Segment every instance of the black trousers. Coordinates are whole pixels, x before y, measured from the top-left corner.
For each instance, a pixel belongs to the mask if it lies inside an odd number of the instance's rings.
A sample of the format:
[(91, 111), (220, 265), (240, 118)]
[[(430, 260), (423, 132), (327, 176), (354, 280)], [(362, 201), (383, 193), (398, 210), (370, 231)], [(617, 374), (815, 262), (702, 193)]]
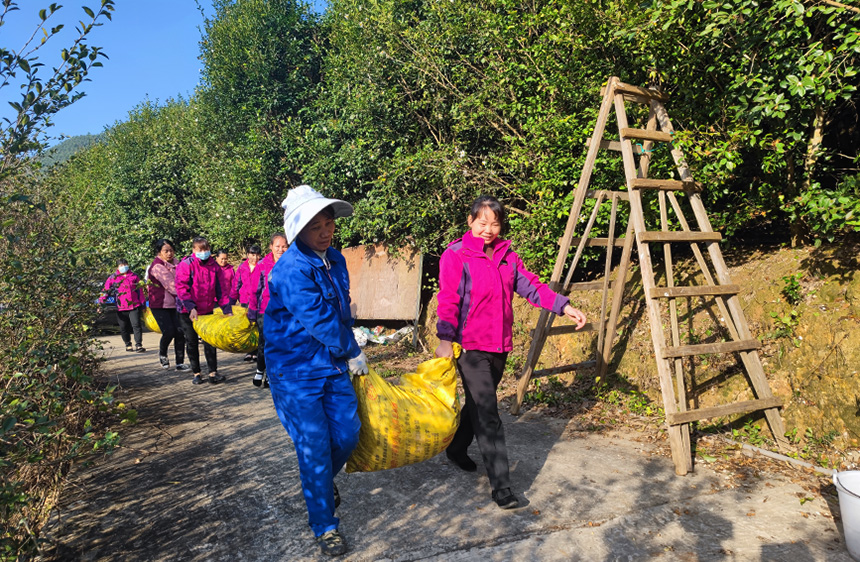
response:
[(258, 331), (258, 347), (256, 351), (256, 366), (258, 371), (263, 372), (266, 370), (266, 365), (264, 353), (265, 341), (263, 331), (263, 314), (260, 313), (257, 318), (256, 323)]
[(491, 486), (495, 490), (510, 488), (509, 464), (502, 421), (499, 415), (496, 391), (504, 372), (507, 354), (479, 351), (464, 351), (458, 360), (458, 365), (465, 392), (465, 405), (461, 413), (460, 426), (447, 450), (454, 455), (465, 455), (474, 437), (476, 437)]
[(159, 345), (159, 356), (167, 356), (169, 344), (173, 341), (174, 343), (175, 361), (177, 365), (183, 363), (185, 358), (185, 336), (179, 322), (178, 311), (174, 308), (151, 308), (151, 311), (162, 333)]
[(116, 314), (121, 336), (123, 341), (128, 346), (131, 342), (131, 333), (133, 330), (134, 336), (134, 340), (137, 346), (142, 346), (141, 308), (137, 308), (127, 311), (121, 311), (117, 310)]
[[(188, 313), (178, 313), (180, 324), (185, 337), (187, 353), (192, 373), (197, 374), (201, 373), (200, 365), (199, 344), (199, 338)], [(204, 353), (209, 373), (217, 372), (217, 361), (216, 348), (203, 340)]]

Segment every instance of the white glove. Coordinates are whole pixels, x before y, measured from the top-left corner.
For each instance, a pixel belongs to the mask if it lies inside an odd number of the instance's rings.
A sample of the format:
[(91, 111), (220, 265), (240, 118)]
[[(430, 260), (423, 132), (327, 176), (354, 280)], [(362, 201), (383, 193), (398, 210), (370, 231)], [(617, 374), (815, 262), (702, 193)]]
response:
[(353, 358), (348, 361), (348, 368), (349, 372), (356, 376), (369, 374), (368, 373), (367, 357), (362, 350), (359, 355)]

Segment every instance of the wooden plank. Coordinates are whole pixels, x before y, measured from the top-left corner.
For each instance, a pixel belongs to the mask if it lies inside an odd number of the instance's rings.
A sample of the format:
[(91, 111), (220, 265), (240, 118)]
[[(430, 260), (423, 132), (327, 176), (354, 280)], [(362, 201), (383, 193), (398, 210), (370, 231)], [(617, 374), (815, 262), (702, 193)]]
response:
[(387, 245), (377, 244), (342, 249), (350, 278), (350, 290), (352, 302), (357, 305), (356, 319), (415, 320), (417, 308), (420, 302), (421, 282), (421, 253), (414, 248), (401, 248), (399, 258), (392, 257), (392, 251)]
[(783, 400), (779, 397), (772, 397), (755, 400), (750, 400), (712, 407), (707, 408), (703, 408), (670, 414), (665, 415), (668, 425), (678, 425), (706, 419), (708, 419), (730, 415), (770, 409), (775, 408), (779, 408), (783, 406)]
[(592, 368), (596, 365), (596, 361), (592, 360), (546, 369), (537, 370), (533, 372), (532, 377), (533, 379), (542, 377), (555, 375), (576, 370), (588, 368)]
[(619, 130), (622, 139), (631, 139), (648, 140), (660, 142), (672, 142), (673, 138), (671, 134), (660, 131), (650, 131), (643, 129), (639, 129), (626, 127)]
[[(600, 142), (600, 148), (603, 149), (620, 152), (621, 150), (621, 142), (607, 139), (602, 139)], [(643, 150), (641, 146), (634, 146), (633, 149), (635, 154), (642, 154)], [(590, 138), (586, 140), (586, 146), (590, 146), (591, 140)]]
[(594, 281), (590, 282), (581, 282), (571, 283), (568, 287), (567, 291), (563, 291), (565, 295), (568, 296), (572, 293), (578, 291), (589, 291), (602, 290), (604, 285), (603, 281)]
[(649, 242), (718, 242), (722, 240), (721, 234), (717, 232), (679, 231), (664, 232), (654, 231), (641, 231), (637, 233), (638, 240), (644, 243)]
[(700, 187), (697, 186), (696, 182), (690, 181), (683, 181), (668, 179), (637, 178), (633, 180), (630, 186), (631, 189), (649, 189), (669, 191), (701, 191)]
[(663, 358), (682, 357), (709, 354), (756, 350), (761, 347), (761, 343), (755, 339), (705, 344), (698, 344), (674, 347), (668, 347), (664, 349), (662, 354)]
[(629, 192), (623, 191), (597, 190), (589, 190), (586, 195), (590, 198), (596, 198), (602, 194), (604, 199), (611, 199), (612, 197), (616, 197), (621, 200), (629, 201)]
[(739, 285), (727, 285), (723, 286), (696, 286), (674, 287), (654, 287), (648, 290), (651, 298), (678, 298), (703, 296), (734, 295), (739, 293), (741, 289)]
[[(615, 85), (615, 91), (623, 95), (624, 101), (633, 101), (640, 103), (647, 104), (653, 99), (664, 101), (668, 101), (668, 95), (657, 90), (627, 84), (619, 81)], [(601, 96), (605, 95), (607, 86), (601, 87)]]
[[(576, 325), (569, 325), (555, 326), (548, 328), (545, 332), (546, 337), (558, 335), (575, 334), (597, 331), (593, 323), (586, 323), (580, 330), (576, 330)], [(535, 330), (530, 330), (530, 336), (534, 336)]]
[[(586, 247), (608, 247), (608, 238), (602, 237), (598, 237), (596, 238), (587, 238), (588, 242), (586, 243)], [(615, 247), (623, 247), (625, 242), (624, 238), (615, 238), (613, 242)], [(571, 239), (573, 244), (578, 244), (583, 239), (579, 237), (575, 237)]]

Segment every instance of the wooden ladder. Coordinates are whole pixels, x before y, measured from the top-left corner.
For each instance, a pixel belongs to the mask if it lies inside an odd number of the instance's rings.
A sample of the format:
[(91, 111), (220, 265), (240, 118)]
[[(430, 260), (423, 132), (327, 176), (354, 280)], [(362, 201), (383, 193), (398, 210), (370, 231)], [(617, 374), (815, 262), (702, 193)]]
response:
[[(548, 336), (573, 333), (572, 326), (552, 327), (555, 315), (543, 310), (534, 331), (526, 362), (518, 382), (517, 402), (510, 411), (517, 415), (531, 379), (595, 366), (598, 377), (607, 373), (634, 241), (636, 245), (675, 472), (681, 476), (692, 470), (689, 423), (700, 420), (763, 410), (771, 431), (780, 449), (787, 447), (783, 423), (778, 410), (783, 402), (771, 392), (757, 352), (761, 344), (750, 333), (738, 296), (741, 287), (732, 283), (719, 246), (721, 234), (713, 231), (699, 193), (701, 188), (693, 179), (680, 148), (670, 147), (678, 179), (656, 179), (647, 177), (655, 143), (672, 143), (674, 130), (663, 103), (668, 97), (659, 91), (625, 84), (613, 76), (604, 88), (602, 102), (551, 279), (550, 287), (563, 294), (587, 290), (602, 290), (600, 316), (584, 329), (598, 331), (595, 360), (535, 371)], [(737, 353), (756, 398), (707, 408), (689, 409), (685, 379), (685, 359), (703, 355)], [(686, 298), (691, 319), (693, 312), (689, 300), (698, 299), (703, 304), (716, 303), (722, 324), (716, 331), (726, 336), (722, 342), (682, 344), (677, 300)], [(590, 191), (589, 186), (599, 149), (621, 151), (627, 191)], [(603, 280), (580, 284), (571, 281), (585, 247), (607, 248)], [(671, 246), (685, 243), (691, 250), (704, 283), (677, 287)], [(659, 210), (659, 229), (648, 227), (643, 206), (643, 192), (655, 191)], [(630, 127), (625, 105), (627, 101), (649, 106), (645, 128)], [(609, 228), (604, 237), (590, 237), (600, 208), (610, 202)], [(658, 285), (651, 256), (652, 243), (662, 249), (665, 285)], [(629, 219), (624, 236), (616, 236), (619, 202), (629, 203)], [(573, 237), (586, 199), (594, 199), (594, 207), (580, 237)], [(618, 129), (618, 140), (604, 140), (607, 121), (614, 106)], [(683, 192), (688, 214), (692, 212), (697, 229), (693, 230), (676, 192)], [(615, 248), (621, 251), (614, 282), (610, 279)], [(562, 275), (574, 244), (577, 248), (562, 282)], [(667, 341), (664, 325), (667, 310), (669, 337)], [(672, 223), (681, 230), (669, 230)]]

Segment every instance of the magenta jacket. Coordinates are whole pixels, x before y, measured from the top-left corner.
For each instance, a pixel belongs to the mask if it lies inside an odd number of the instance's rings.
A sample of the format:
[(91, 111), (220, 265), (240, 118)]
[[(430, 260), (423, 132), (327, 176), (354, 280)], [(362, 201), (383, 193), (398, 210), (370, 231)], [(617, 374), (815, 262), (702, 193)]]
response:
[(258, 270), (262, 260), (258, 261), (252, 274), (247, 258), (238, 268), (234, 277), (229, 297), (232, 304), (238, 302), (247, 307), (257, 291)]
[(140, 279), (136, 274), (130, 271), (123, 274), (116, 271), (109, 276), (104, 285), (104, 295), (100, 297), (99, 301), (104, 302), (110, 293), (115, 292), (116, 296), (116, 303), (119, 311), (128, 311), (136, 309), (144, 304), (144, 300), (142, 292), (138, 285)]
[(190, 256), (182, 259), (176, 268), (176, 308), (181, 313), (188, 313), (195, 308), (200, 316), (211, 313), (216, 306), (221, 306), (223, 312), (230, 312), (228, 295), (222, 292), (224, 272), (212, 257), (203, 262), (194, 256)]
[(231, 293), (232, 287), (235, 281), (236, 272), (234, 267), (228, 263), (223, 266), (219, 266), (222, 270), (222, 288), (221, 286), (222, 295), (228, 298)]
[(510, 247), (510, 241), (497, 239), (493, 246), (493, 255), (490, 259), (483, 251), (484, 241), (473, 236), (470, 231), (451, 243), (440, 258), (437, 334), (440, 340), (458, 342), (467, 350), (507, 352), (512, 350), (512, 335), (513, 315), (512, 302), (514, 291), (534, 305), (561, 315), (569, 299), (554, 292), (535, 275), (527, 270), (519, 256)]
[(248, 304), (249, 310), (254, 310), (264, 314), (269, 301), (269, 290), (268, 281), (269, 275), (276, 263), (270, 251), (256, 266), (252, 275), (253, 281), (256, 287), (255, 293)]
[(148, 288), (149, 300), (149, 307), (157, 309), (171, 309), (176, 307), (176, 288), (175, 284), (176, 268), (179, 262), (175, 258), (170, 262), (166, 262), (157, 256), (149, 266), (148, 273), (149, 284)]

